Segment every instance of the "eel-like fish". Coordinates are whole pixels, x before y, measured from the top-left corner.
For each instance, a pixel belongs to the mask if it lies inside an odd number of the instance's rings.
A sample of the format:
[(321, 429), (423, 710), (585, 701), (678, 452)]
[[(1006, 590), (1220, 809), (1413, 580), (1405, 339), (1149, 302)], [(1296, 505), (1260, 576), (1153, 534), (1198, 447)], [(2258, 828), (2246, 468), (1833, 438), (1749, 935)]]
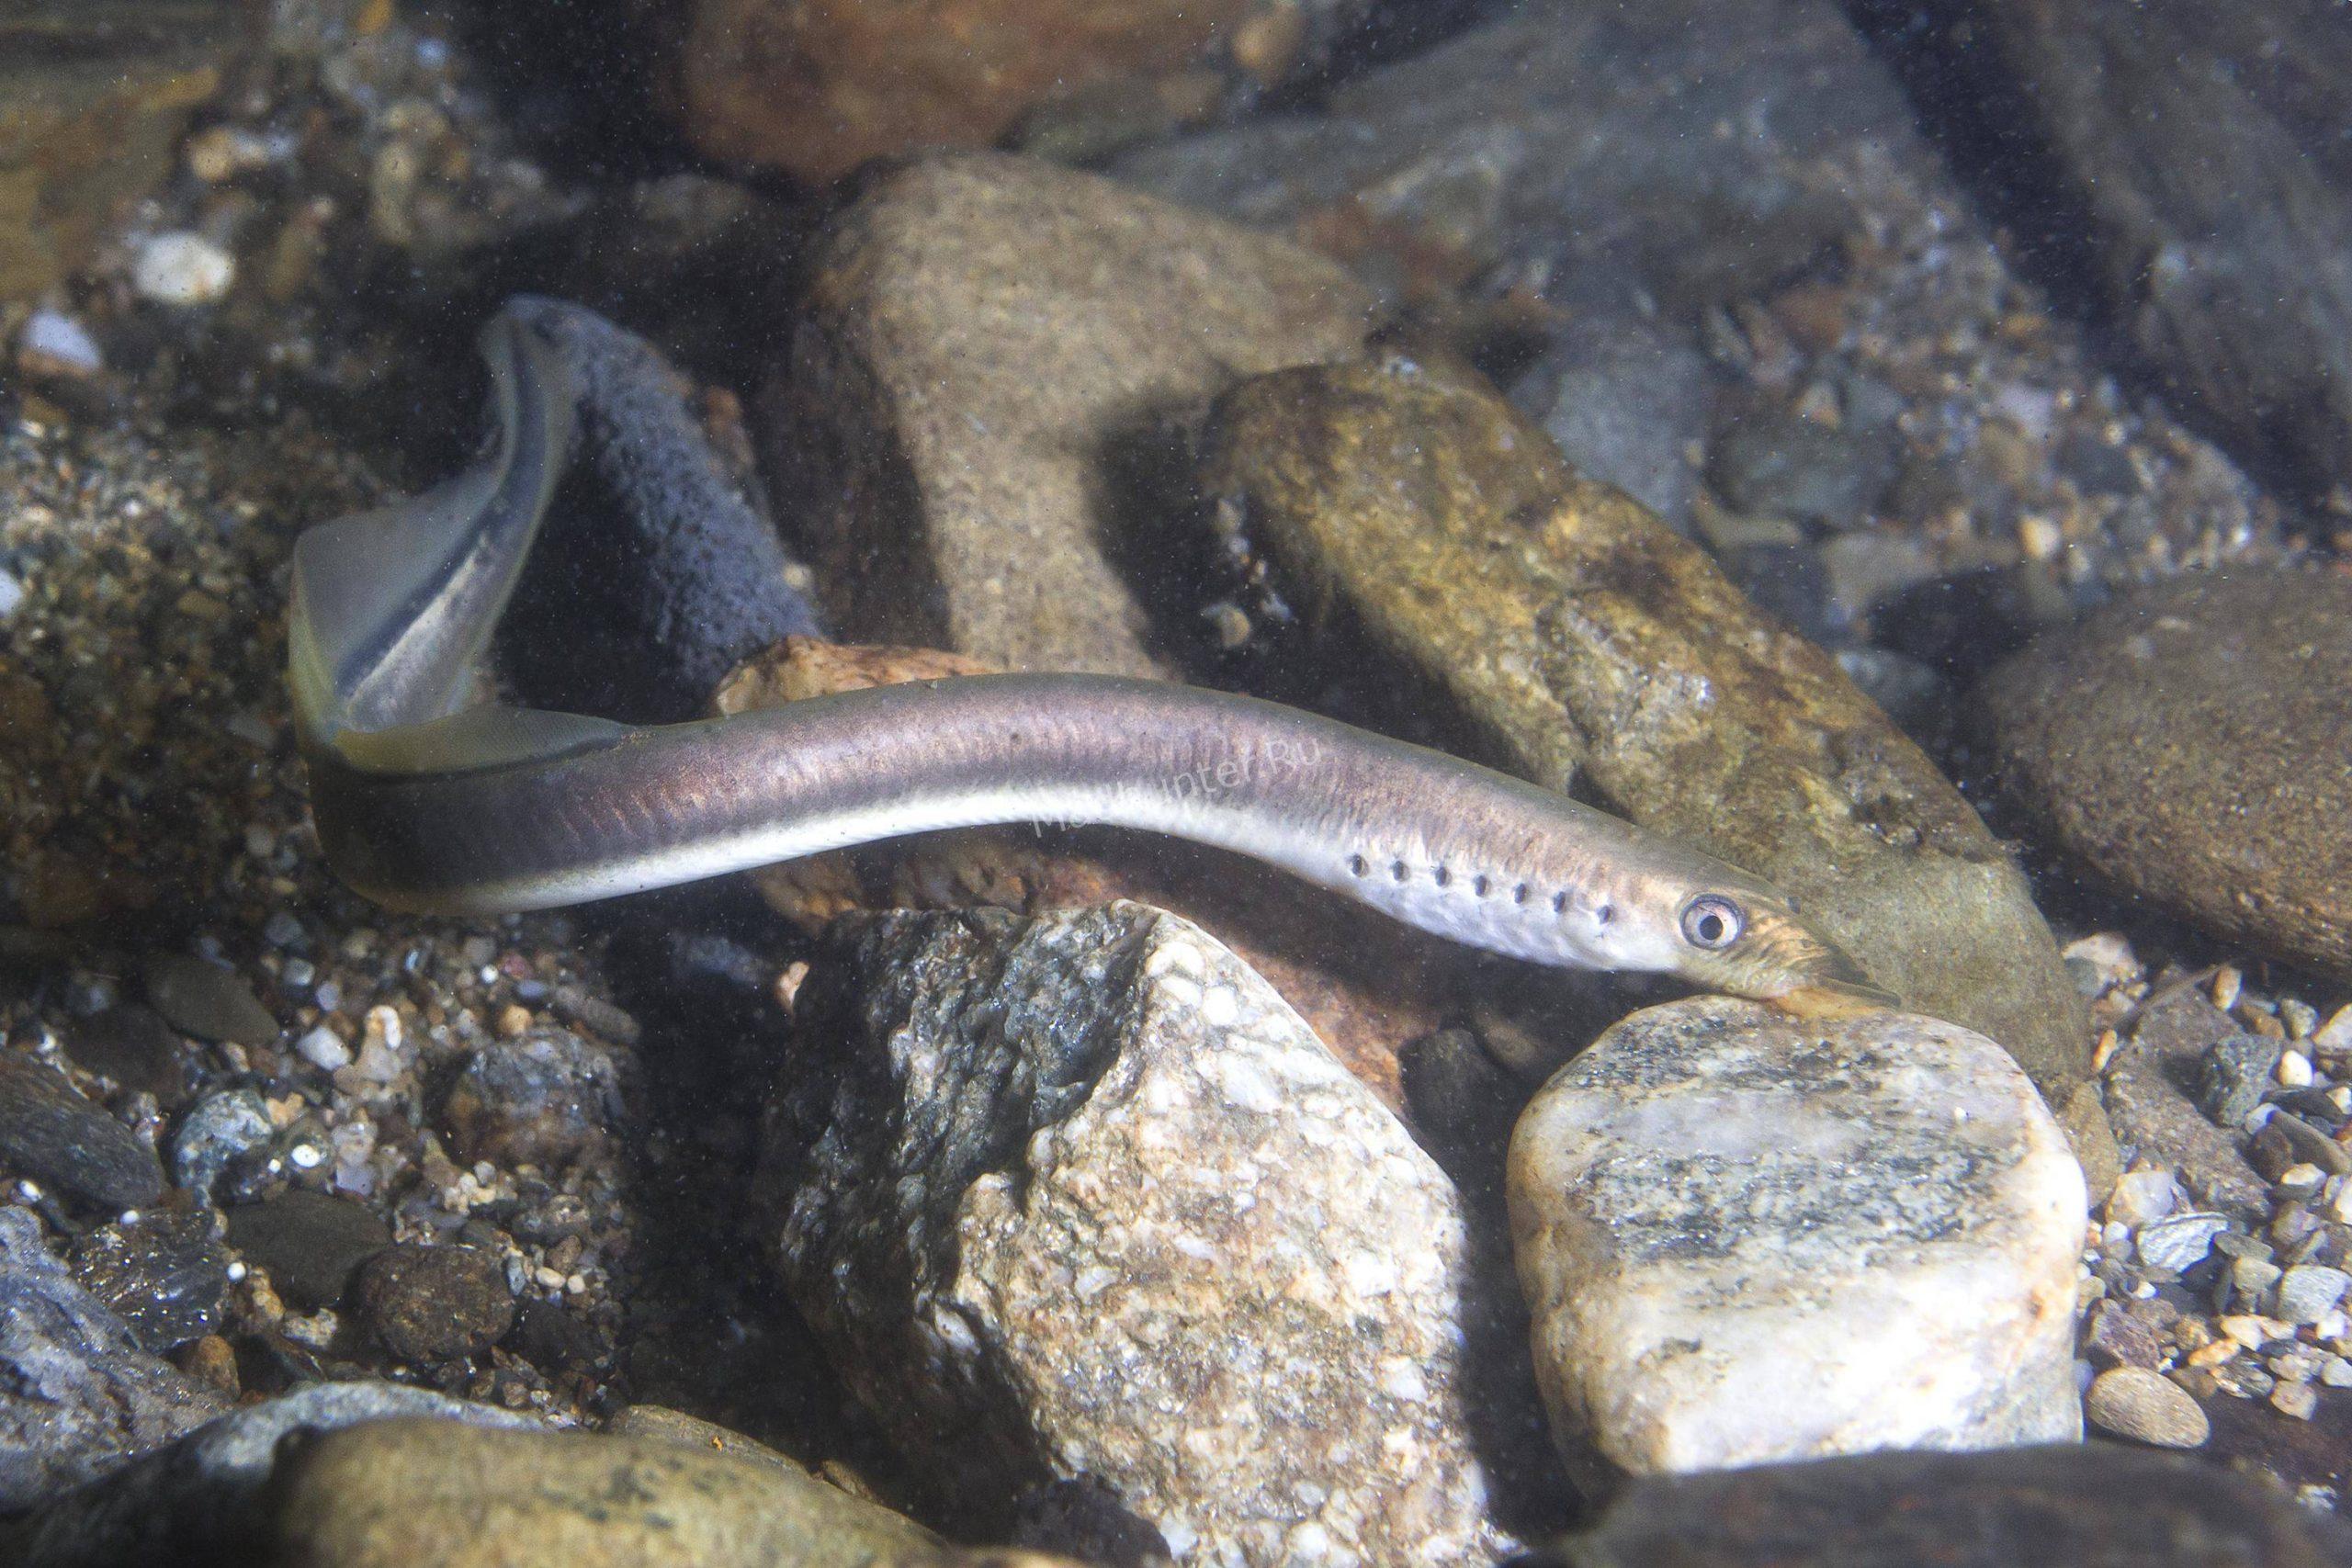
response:
[(503, 310), (484, 331), (497, 439), (483, 459), (439, 487), (399, 504), (311, 527), (296, 545), (290, 618), (290, 679), (321, 838), (338, 874), (369, 897), (408, 910), (491, 913), (582, 902), (933, 829), (1039, 820), (1112, 825), (1179, 836), (1253, 857), (1443, 937), (1550, 965), (1670, 972), (1692, 983), (1813, 1012), (1894, 1002), (1767, 883), (1567, 797), (1453, 757), (1266, 701), (1168, 683), (1083, 674), (1018, 674), (933, 681), (844, 694), (717, 720), (647, 727), (479, 700), (473, 682), (571, 448), (579, 378), (541, 311)]

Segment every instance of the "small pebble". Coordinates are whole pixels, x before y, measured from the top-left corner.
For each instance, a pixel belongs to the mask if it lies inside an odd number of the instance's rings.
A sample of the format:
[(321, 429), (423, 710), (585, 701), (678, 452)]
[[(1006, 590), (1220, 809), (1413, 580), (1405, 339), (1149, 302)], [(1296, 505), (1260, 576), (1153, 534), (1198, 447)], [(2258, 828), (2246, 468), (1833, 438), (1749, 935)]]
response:
[(2214, 1238), (2227, 1227), (2227, 1217), (2217, 1213), (2194, 1213), (2173, 1215), (2144, 1227), (2135, 1238), (2143, 1260), (2177, 1274), (2183, 1272), (2203, 1259), (2211, 1249)]
[(2279, 1003), (2279, 1014), (2291, 1037), (2297, 1040), (2307, 1040), (2312, 1034), (2318, 1022), (2318, 1012), (2309, 1004), (2294, 998), (2284, 998)]
[(144, 969), (149, 1001), (175, 1028), (202, 1039), (230, 1042), (250, 1047), (274, 1044), (279, 1032), (277, 1020), (239, 976), (200, 958), (183, 953), (163, 953), (151, 955)]
[(110, 1005), (68, 1026), (65, 1050), (76, 1065), (113, 1080), (125, 1089), (153, 1093), (161, 1104), (174, 1105), (187, 1091), (186, 1070), (179, 1036), (156, 1011), (133, 1001)]
[(331, 1073), (349, 1065), (352, 1059), (350, 1049), (330, 1028), (321, 1025), (305, 1033), (297, 1043), (296, 1050), (303, 1058), (321, 1069)]
[(2341, 1356), (2330, 1354), (2323, 1357), (2317, 1380), (2328, 1387), (2352, 1387), (2352, 1361)]
[(2314, 1075), (2312, 1060), (2299, 1051), (2289, 1050), (2282, 1053), (2275, 1069), (2276, 1080), (2283, 1087), (2291, 1089), (2308, 1087), (2313, 1082)]
[(266, 1202), (240, 1206), (228, 1212), (228, 1239), (249, 1261), (266, 1269), (281, 1294), (299, 1308), (312, 1309), (338, 1303), (358, 1266), (393, 1243), (391, 1232), (371, 1210), (356, 1201), (297, 1189)]
[(2211, 981), (2211, 995), (2214, 1007), (2224, 1012), (2229, 1011), (2238, 998), (2243, 984), (2243, 976), (2240, 971), (2233, 965), (2224, 964), (2217, 970)]
[(200, 1200), (209, 1201), (213, 1187), (232, 1162), (269, 1144), (277, 1132), (262, 1095), (252, 1089), (236, 1089), (207, 1096), (189, 1111), (172, 1144), (172, 1163), (176, 1185)]
[(2352, 1274), (2332, 1267), (2304, 1264), (2287, 1270), (2278, 1281), (2278, 1315), (2291, 1325), (2316, 1324), (2332, 1310), (2352, 1284)]
[(2108, 1218), (2136, 1230), (2166, 1217), (2177, 1210), (2183, 1196), (2172, 1172), (2160, 1169), (2129, 1171), (2120, 1177), (2105, 1206)]
[(19, 366), (30, 376), (84, 379), (104, 371), (103, 355), (80, 320), (51, 309), (36, 309), (26, 320), (18, 336)]
[(2312, 1045), (2322, 1052), (2352, 1054), (2352, 1004), (2336, 1009), (2324, 1024), (2315, 1030), (2311, 1036)]
[(2297, 1420), (2310, 1421), (2315, 1414), (2319, 1401), (2318, 1390), (2308, 1383), (2281, 1382), (2272, 1388), (2268, 1397), (2269, 1404), (2281, 1414)]
[(2293, 1200), (2308, 1199), (2319, 1193), (2327, 1179), (2326, 1174), (2317, 1166), (2308, 1163), (2296, 1163), (2281, 1172), (2274, 1186), (2281, 1195)]
[(355, 1289), (358, 1313), (368, 1334), (397, 1359), (423, 1362), (447, 1361), (480, 1354), (503, 1337), (513, 1325), (515, 1308), (503, 1269), (490, 1253), (469, 1247), (402, 1245), (378, 1253), (361, 1268)]
[(231, 253), (199, 234), (188, 231), (171, 231), (152, 236), (141, 244), (132, 262), (132, 285), (139, 296), (158, 303), (175, 306), (192, 306), (215, 302), (226, 294), (233, 279), (236, 265)]
[(2210, 1423), (2195, 1400), (2164, 1376), (2139, 1367), (2119, 1366), (2098, 1375), (2084, 1396), (2084, 1416), (2094, 1425), (2115, 1435), (2158, 1447), (2179, 1449), (2199, 1448), (2210, 1436)]

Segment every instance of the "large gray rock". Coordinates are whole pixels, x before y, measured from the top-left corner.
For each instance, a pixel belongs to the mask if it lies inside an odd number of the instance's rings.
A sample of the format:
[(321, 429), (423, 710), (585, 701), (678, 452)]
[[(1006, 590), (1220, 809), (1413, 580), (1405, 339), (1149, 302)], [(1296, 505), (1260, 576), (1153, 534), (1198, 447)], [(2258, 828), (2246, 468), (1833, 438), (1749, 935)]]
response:
[(2107, 877), (2231, 941), (2341, 977), (2352, 977), (2352, 577), (2326, 570), (2269, 571), (2240, 569), (2185, 577), (2126, 598), (2039, 642), (1989, 676), (1974, 696), (2005, 787), (2049, 839)]
[(1725, 1467), (1884, 1448), (1974, 1448), (2073, 1438), (2081, 1431), (2072, 1359), (2075, 1281), (2086, 1208), (2082, 1179), (2060, 1130), (2015, 1064), (1989, 1040), (1939, 1021), (1888, 1012), (1810, 1024), (1744, 1000), (1696, 998), (1634, 1014), (1557, 1074), (1523, 1112), (1511, 1142), (1508, 1189), (1520, 1272), (1534, 1319), (1537, 1371), (1570, 1462), (1645, 1472)]
[(1486, 1473), (1470, 1443), (1462, 1353), (1464, 1228), (1453, 1189), (1434, 1164), (1262, 981), (1196, 926), (1139, 905), (1125, 903), (1024, 919), (992, 911), (859, 919), (799, 993), (804, 1050), (780, 1089), (761, 1192), (792, 1295), (901, 1447), (980, 1530), (1002, 1529), (1008, 1504), (1040, 1484), (1085, 1478), (1158, 1530), (1181, 1556), (1224, 1562), (1482, 1563), (1504, 1543), (1487, 1521)]
[(842, 216), (816, 254), (805, 314), (769, 393), (764, 432), (781, 513), (796, 523), (849, 636), (861, 640), (943, 647), (1018, 669), (1166, 673), (1144, 605), (1123, 562), (1165, 562), (1164, 512), (1123, 506), (1123, 490), (1162, 423), (1187, 419), (1238, 377), (1351, 354), (1364, 333), (1369, 294), (1330, 263), (1290, 245), (1059, 167), (970, 153), (926, 160), (880, 179)]
[(58, 1499), (10, 1527), (0, 1540), (0, 1557), (27, 1568), (158, 1568), (226, 1552), (226, 1560), (250, 1560), (261, 1546), (269, 1487), (285, 1438), (298, 1431), (326, 1431), (363, 1423), (406, 1417), (502, 1427), (534, 1427), (537, 1423), (514, 1413), (398, 1384), (362, 1382), (312, 1384), (219, 1417), (174, 1443)]
[(39, 1220), (28, 1209), (0, 1206), (0, 1510), (20, 1510), (167, 1441), (209, 1419), (228, 1404), (217, 1389), (186, 1377), (169, 1363), (141, 1348), (131, 1329), (91, 1295), (43, 1246)]

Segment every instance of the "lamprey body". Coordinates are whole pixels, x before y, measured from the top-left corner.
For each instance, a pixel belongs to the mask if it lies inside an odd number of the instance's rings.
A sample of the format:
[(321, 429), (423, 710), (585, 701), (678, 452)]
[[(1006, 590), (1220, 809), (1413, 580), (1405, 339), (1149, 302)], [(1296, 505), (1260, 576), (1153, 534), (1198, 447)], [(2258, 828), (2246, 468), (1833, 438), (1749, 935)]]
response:
[(408, 909), (482, 912), (548, 907), (642, 890), (919, 831), (1034, 820), (1109, 825), (1170, 834), (1253, 857), (1450, 939), (1556, 966), (1674, 972), (1701, 986), (1820, 1010), (1893, 1001), (1767, 884), (1604, 813), (1477, 765), (1269, 702), (1159, 682), (1070, 673), (956, 678), (850, 693), (721, 719), (645, 728), (474, 700), (471, 681), (529, 548), (570, 444), (575, 378), (532, 302), (516, 302), (485, 330), (499, 438), (490, 455), (454, 480), (402, 504), (313, 527), (297, 546), (290, 637), (291, 679), (322, 839), (339, 874), (370, 897)]

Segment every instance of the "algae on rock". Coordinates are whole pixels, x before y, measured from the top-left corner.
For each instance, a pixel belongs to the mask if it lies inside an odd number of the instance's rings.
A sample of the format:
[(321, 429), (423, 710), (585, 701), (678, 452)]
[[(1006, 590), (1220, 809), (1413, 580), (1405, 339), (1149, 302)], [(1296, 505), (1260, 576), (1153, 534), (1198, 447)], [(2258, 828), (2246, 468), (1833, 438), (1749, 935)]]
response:
[(1703, 555), (1628, 496), (1579, 477), (1539, 430), (1474, 374), (1392, 354), (1353, 365), (1281, 371), (1241, 384), (1219, 401), (1204, 441), (1201, 480), (1272, 566), (1309, 623), (1358, 634), (1396, 669), (1441, 694), (1495, 763), (1554, 788), (1580, 787), (1638, 823), (1774, 880), (1876, 976), (1917, 1007), (1989, 1035), (2011, 1050), (2053, 1104), (2064, 1107), (2087, 1071), (2084, 1012), (2021, 874), (1951, 783), (1815, 647), (1758, 612)]

